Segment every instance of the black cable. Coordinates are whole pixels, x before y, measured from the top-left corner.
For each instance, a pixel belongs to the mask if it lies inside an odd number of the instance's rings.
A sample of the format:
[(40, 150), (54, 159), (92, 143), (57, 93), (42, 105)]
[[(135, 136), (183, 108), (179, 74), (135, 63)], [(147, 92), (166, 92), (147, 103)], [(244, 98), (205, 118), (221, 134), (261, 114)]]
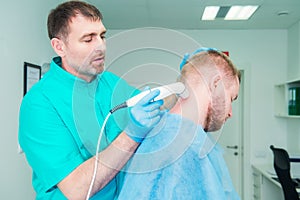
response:
[(126, 108), (127, 106), (126, 102), (123, 102), (123, 103), (116, 106), (109, 111), (111, 114), (116, 111), (123, 108)]

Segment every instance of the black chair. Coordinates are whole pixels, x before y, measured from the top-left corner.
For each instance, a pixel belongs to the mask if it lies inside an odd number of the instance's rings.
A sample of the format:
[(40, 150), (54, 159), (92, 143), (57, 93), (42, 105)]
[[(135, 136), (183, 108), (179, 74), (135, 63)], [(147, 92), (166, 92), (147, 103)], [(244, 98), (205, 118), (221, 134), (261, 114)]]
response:
[(296, 185), (292, 178), (291, 179), (290, 168), (290, 159), (288, 154), (286, 150), (280, 148), (276, 148), (272, 145), (271, 144), (270, 148), (273, 152), (274, 158), (274, 168), (276, 173), (278, 177), (278, 179), (282, 187), (284, 195), (285, 200), (299, 200), (299, 198), (298, 194), (296, 190)]

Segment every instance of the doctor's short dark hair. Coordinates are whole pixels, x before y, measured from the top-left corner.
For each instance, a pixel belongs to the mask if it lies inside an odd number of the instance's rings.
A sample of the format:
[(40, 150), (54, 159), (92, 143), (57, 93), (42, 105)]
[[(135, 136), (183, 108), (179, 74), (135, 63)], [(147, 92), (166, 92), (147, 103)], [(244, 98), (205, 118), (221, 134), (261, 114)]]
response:
[(74, 1), (68, 1), (59, 5), (54, 9), (51, 10), (48, 16), (47, 25), (48, 31), (48, 35), (50, 39), (54, 38), (67, 39), (67, 38), (69, 31), (69, 23), (73, 17), (77, 16), (76, 15), (80, 14), (94, 21), (100, 20), (104, 19), (100, 11), (94, 6), (85, 2), (73, 0)]

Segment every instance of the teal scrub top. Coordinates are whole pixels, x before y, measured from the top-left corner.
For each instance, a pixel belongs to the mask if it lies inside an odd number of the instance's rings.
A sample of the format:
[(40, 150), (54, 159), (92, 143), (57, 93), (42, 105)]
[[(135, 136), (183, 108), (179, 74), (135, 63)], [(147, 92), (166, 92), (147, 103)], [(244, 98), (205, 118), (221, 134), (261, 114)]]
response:
[[(37, 195), (35, 199), (56, 199), (54, 200), (66, 199), (56, 185), (81, 164), (95, 154), (99, 133), (104, 120), (110, 109), (124, 101), (138, 92), (137, 90), (129, 85), (123, 80), (111, 73), (106, 71), (96, 77), (96, 79), (89, 83), (72, 75), (61, 68), (61, 57), (56, 57), (51, 62), (50, 69), (38, 83), (34, 85), (24, 97), (21, 104), (19, 122), (19, 143), (26, 156), (27, 160), (33, 171), (32, 179), (32, 183)], [(126, 126), (128, 118), (128, 113), (126, 108), (115, 112), (109, 119), (105, 127), (100, 147), (101, 150), (110, 144)], [(99, 198), (103, 200), (114, 199), (122, 185), (123, 175), (121, 171), (109, 184), (95, 195), (92, 199)]]

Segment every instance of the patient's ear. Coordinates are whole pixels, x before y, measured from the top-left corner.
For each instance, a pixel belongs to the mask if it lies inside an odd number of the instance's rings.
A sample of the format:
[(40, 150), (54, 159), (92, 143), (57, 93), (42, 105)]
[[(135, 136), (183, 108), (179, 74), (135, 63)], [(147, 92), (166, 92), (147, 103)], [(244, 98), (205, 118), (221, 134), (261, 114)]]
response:
[(56, 38), (52, 38), (51, 41), (51, 45), (54, 50), (58, 56), (63, 57), (65, 55), (64, 48), (64, 42), (60, 39)]
[(221, 85), (221, 77), (218, 73), (217, 75), (215, 75), (212, 79), (210, 83), (210, 90), (212, 91), (216, 90), (219, 85), (220, 83)]

